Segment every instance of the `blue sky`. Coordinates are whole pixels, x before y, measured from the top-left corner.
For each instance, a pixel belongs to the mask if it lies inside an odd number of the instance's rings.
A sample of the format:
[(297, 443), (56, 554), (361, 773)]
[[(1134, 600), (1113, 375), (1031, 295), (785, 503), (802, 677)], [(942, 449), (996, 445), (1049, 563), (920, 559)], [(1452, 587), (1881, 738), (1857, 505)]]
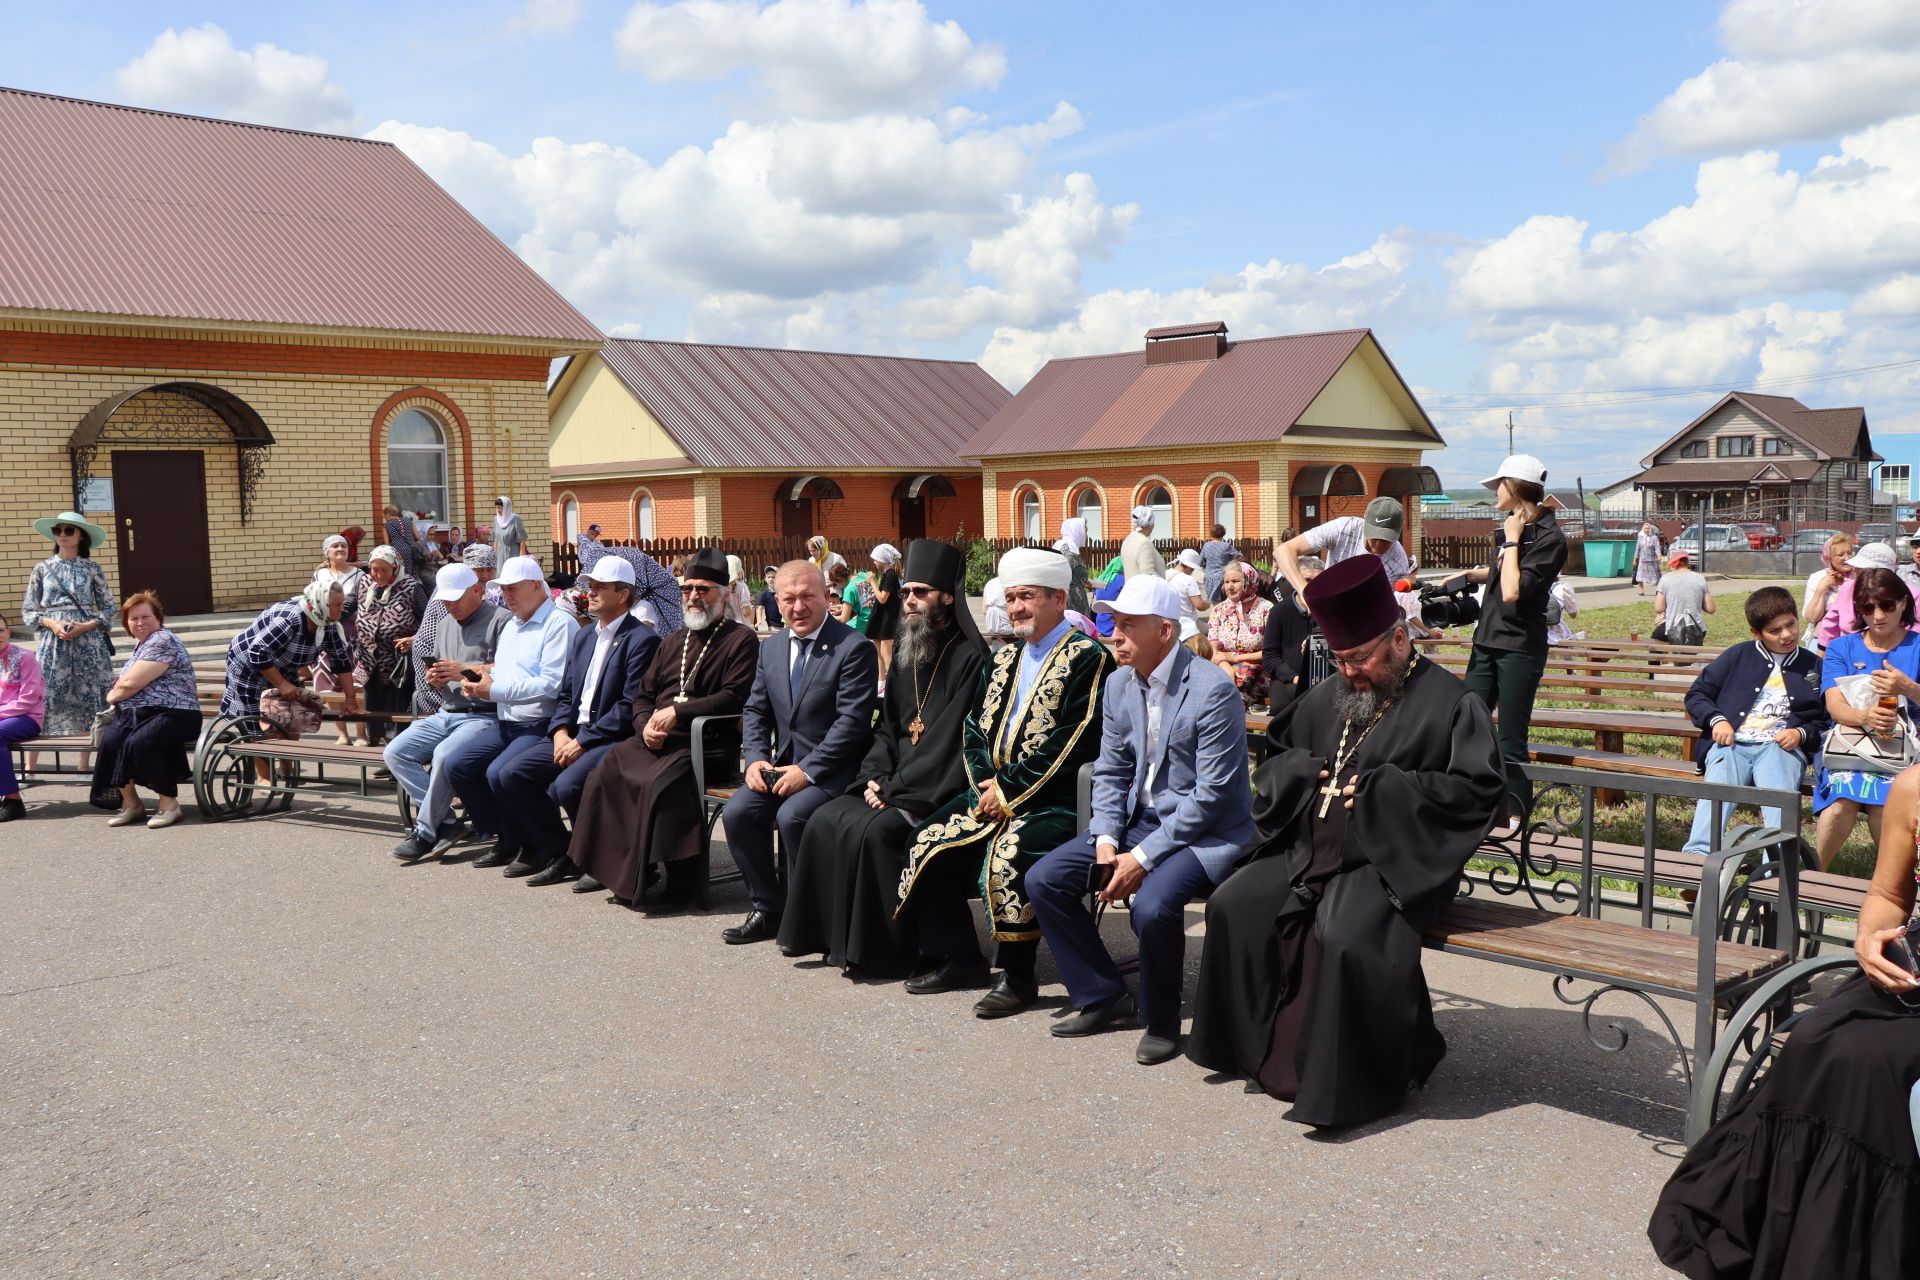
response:
[(1618, 3), (1138, 4), (792, 0), (641, 4), (577, 0), (269, 7), (158, 2), (12, 13), (0, 84), (382, 137), (401, 145), (609, 332), (976, 358), (1015, 387), (1048, 356), (1131, 347), (1148, 325), (1221, 316), (1238, 336), (1371, 324), (1453, 445), (1433, 459), (1451, 484), (1484, 475), (1504, 449), (1506, 410), (1558, 480), (1613, 481), (1728, 386), (1756, 383), (1816, 405), (1862, 403), (1880, 432), (1920, 428), (1920, 251), (1920, 7), (1898, 0)]

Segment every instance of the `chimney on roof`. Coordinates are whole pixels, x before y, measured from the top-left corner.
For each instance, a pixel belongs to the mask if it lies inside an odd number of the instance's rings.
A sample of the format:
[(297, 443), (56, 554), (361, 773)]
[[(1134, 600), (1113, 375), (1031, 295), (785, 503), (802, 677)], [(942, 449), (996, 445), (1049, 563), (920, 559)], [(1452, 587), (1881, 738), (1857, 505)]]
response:
[(1150, 366), (1183, 362), (1219, 359), (1227, 350), (1227, 325), (1223, 322), (1215, 321), (1166, 326), (1150, 329), (1146, 334), (1146, 364)]

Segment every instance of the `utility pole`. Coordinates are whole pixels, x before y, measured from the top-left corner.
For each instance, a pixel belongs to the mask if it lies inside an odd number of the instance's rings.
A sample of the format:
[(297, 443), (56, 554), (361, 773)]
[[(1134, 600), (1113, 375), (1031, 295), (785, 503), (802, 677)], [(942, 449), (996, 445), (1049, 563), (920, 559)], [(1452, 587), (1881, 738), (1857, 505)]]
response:
[(1512, 455), (1514, 451), (1514, 428), (1512, 411), (1510, 409), (1507, 415), (1508, 455)]

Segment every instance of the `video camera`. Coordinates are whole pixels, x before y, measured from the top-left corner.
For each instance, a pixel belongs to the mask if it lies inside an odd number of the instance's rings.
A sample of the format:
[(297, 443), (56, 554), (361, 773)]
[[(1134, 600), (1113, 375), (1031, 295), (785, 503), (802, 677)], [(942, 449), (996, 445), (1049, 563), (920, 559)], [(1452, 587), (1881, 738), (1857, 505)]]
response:
[[(1395, 585), (1397, 590), (1416, 589), (1420, 600), (1422, 619), (1426, 626), (1441, 628), (1476, 624), (1481, 612), (1481, 602), (1473, 592), (1473, 585), (1462, 577), (1421, 584), (1408, 583), (1405, 579)], [(1449, 586), (1450, 581), (1458, 584)]]

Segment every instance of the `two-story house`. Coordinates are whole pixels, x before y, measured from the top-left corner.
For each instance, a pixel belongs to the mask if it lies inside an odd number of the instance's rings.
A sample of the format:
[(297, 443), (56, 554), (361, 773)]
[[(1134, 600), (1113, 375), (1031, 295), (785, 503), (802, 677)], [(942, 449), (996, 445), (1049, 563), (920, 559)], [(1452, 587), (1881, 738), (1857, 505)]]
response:
[(1790, 397), (1731, 392), (1647, 457), (1631, 484), (1646, 495), (1645, 511), (1655, 518), (1684, 518), (1696, 512), (1703, 500), (1718, 517), (1798, 521), (1858, 521), (1872, 518), (1872, 464), (1883, 460), (1873, 449), (1863, 407), (1812, 409)]

